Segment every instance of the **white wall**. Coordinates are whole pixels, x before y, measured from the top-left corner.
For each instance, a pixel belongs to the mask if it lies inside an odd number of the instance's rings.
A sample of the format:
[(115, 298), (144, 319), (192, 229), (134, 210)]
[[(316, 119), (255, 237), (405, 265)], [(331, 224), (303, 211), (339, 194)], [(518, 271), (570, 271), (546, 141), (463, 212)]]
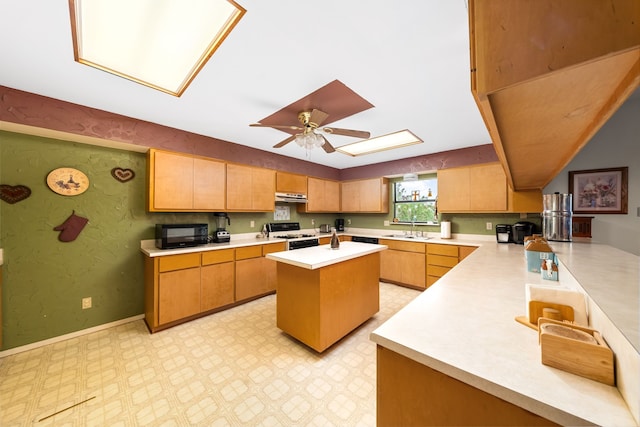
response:
[(636, 255), (640, 256), (640, 190), (640, 89), (633, 96), (629, 98), (560, 174), (543, 189), (543, 194), (549, 194), (555, 192), (568, 193), (568, 172), (571, 171), (628, 166), (628, 214), (605, 214), (595, 215), (592, 224), (592, 235), (594, 241), (607, 244)]

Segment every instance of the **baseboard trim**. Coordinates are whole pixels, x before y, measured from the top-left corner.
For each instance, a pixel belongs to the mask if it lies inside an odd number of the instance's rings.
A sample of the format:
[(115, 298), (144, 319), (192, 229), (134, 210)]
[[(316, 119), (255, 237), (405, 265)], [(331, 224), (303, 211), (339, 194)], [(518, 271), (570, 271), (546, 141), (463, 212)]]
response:
[(144, 319), (144, 314), (140, 314), (135, 316), (108, 323), (89, 328), (63, 335), (40, 341), (22, 346), (9, 349), (4, 351), (0, 351), (0, 358), (2, 358), (37, 348), (56, 343), (88, 334), (111, 328), (117, 326), (139, 320)]

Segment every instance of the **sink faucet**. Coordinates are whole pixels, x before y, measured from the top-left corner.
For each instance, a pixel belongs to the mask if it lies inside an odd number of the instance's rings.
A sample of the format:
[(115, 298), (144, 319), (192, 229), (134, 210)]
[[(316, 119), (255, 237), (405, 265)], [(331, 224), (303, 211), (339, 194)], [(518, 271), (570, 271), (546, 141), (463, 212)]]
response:
[(411, 224), (411, 228), (410, 235), (414, 235), (414, 230), (416, 217), (415, 214), (412, 218)]

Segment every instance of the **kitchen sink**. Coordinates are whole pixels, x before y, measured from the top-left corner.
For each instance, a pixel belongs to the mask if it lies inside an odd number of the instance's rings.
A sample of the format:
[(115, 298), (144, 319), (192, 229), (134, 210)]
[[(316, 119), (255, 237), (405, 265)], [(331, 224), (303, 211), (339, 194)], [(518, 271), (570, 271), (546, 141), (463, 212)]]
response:
[(384, 235), (381, 237), (401, 238), (405, 239), (422, 240), (428, 240), (431, 238), (424, 236), (407, 235), (403, 234), (392, 234), (390, 235)]

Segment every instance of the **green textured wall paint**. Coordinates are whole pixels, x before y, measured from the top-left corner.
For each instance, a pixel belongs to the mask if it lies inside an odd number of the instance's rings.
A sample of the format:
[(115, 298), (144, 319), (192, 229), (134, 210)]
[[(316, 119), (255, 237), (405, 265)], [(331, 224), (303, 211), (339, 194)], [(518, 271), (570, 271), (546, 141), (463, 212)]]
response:
[[(0, 184), (25, 185), (33, 191), (29, 198), (12, 205), (0, 200), (0, 236), (4, 257), (2, 269), (2, 306), (3, 350), (25, 345), (92, 327), (142, 314), (144, 310), (143, 293), (143, 256), (139, 249), (141, 239), (153, 239), (155, 223), (207, 223), (212, 231), (215, 223), (209, 213), (150, 213), (146, 211), (145, 154), (0, 131)], [(383, 214), (301, 214), (296, 211), (296, 205), (290, 204), (290, 221), (300, 222), (303, 229), (312, 228), (311, 219), (315, 220), (316, 227), (324, 223), (333, 225), (336, 218), (351, 219), (351, 227), (382, 229), (385, 220), (392, 221), (393, 213)], [(68, 197), (55, 194), (46, 185), (45, 178), (51, 170), (62, 166), (75, 167), (87, 174), (91, 182), (89, 190), (78, 196)], [(486, 221), (512, 223), (519, 221), (519, 215), (497, 215), (448, 215), (443, 218), (452, 221), (453, 233), (478, 234), (495, 234), (484, 229)], [(263, 224), (274, 221), (273, 212), (265, 213), (230, 213), (231, 224), (228, 228), (230, 233), (260, 232)], [(64, 222), (75, 209), (76, 214), (88, 218), (89, 222), (74, 242), (61, 243), (54, 227)], [(109, 174), (113, 167), (129, 168), (135, 171), (137, 177), (125, 183), (118, 182)], [(92, 296), (93, 309), (81, 310), (81, 299)], [(439, 232), (439, 226), (426, 226), (420, 228), (430, 232)], [(408, 225), (389, 226), (393, 231), (409, 229)]]

